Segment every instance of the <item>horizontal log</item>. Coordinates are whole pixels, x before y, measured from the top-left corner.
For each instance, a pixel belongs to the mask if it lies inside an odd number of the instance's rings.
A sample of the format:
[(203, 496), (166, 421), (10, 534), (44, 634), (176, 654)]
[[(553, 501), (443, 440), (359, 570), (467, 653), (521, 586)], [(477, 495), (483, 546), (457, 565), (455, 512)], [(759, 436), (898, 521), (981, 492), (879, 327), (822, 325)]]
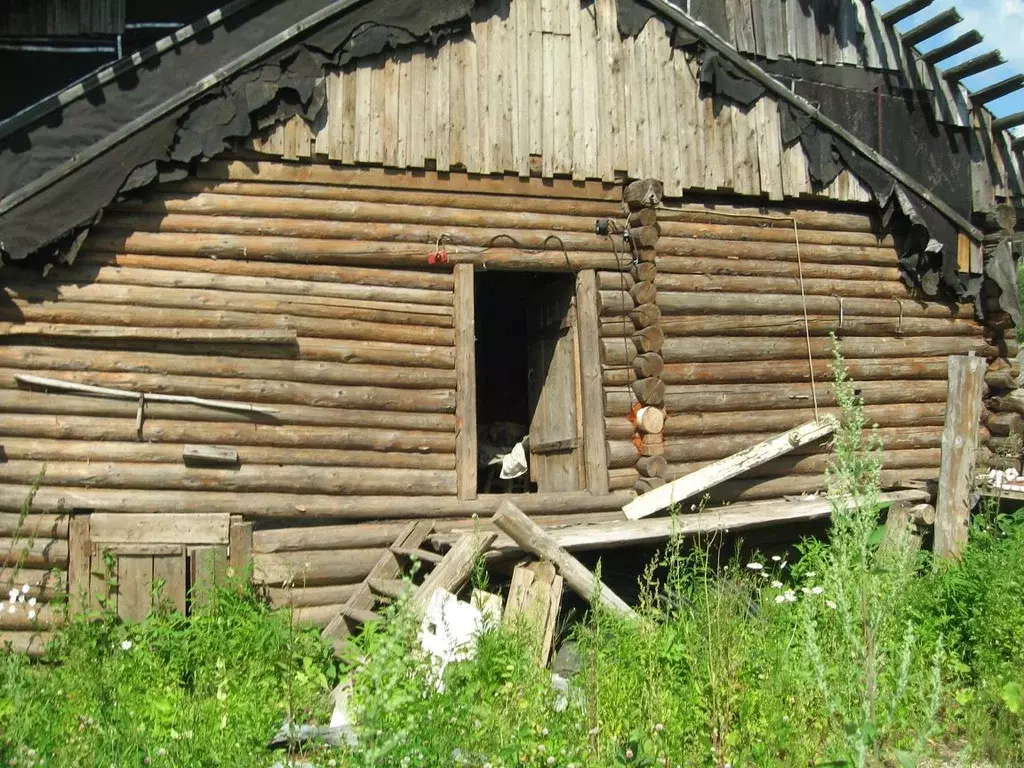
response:
[[(64, 539), (68, 538), (69, 523), (70, 519), (68, 515), (41, 515), (31, 514), (24, 516), (18, 514), (0, 513), (0, 536), (26, 538), (43, 538)], [(6, 444), (0, 446), (6, 455)], [(13, 458), (7, 454), (8, 459)]]
[(215, 329), (139, 328), (107, 326), (40, 323), (7, 323), (0, 323), (0, 336), (5, 340), (21, 340), (25, 337), (35, 337), (46, 339), (89, 341), (104, 341), (116, 343), (135, 341), (154, 342), (172, 341), (181, 343), (230, 345), (261, 345), (294, 346), (297, 342), (295, 330), (281, 329)]
[(34, 628), (28, 631), (12, 631), (0, 632), (0, 648), (7, 649), (15, 653), (24, 654), (32, 658), (38, 658), (43, 656), (53, 637), (51, 632), (41, 631)]
[[(433, 453), (454, 454), (455, 433), (369, 428), (338, 429), (334, 427), (223, 424), (146, 420), (143, 426), (143, 440), (148, 442), (181, 444), (190, 443), (235, 446), (244, 455), (243, 446), (274, 446), (296, 448), (330, 448), (363, 451)], [(0, 420), (0, 438), (16, 437), (44, 439), (129, 442), (138, 439), (134, 420), (71, 416), (11, 415)]]
[(643, 281), (634, 284), (629, 290), (629, 294), (637, 305), (648, 303), (656, 303), (657, 289), (654, 282), (650, 281)]
[(658, 282), (686, 275), (766, 277), (793, 278), (842, 280), (847, 281), (875, 281), (885, 283), (901, 282), (901, 270), (896, 266), (888, 267), (841, 264), (796, 263), (792, 262), (731, 258), (681, 257), (661, 255), (656, 263), (659, 274)]
[(285, 587), (271, 587), (267, 590), (271, 605), (276, 608), (313, 608), (318, 606), (335, 605), (343, 605), (358, 588), (358, 583), (303, 587), (299, 586)]
[[(754, 242), (734, 240), (712, 240), (663, 236), (656, 242), (659, 253), (682, 257), (739, 258), (769, 260), (781, 260), (798, 261), (798, 247), (792, 242)], [(893, 246), (829, 245), (800, 243), (799, 258), (808, 263), (856, 264), (887, 267), (894, 267), (897, 263), (897, 253)]]
[(197, 169), (197, 177), (161, 185), (161, 189), (193, 193), (208, 192), (265, 196), (426, 205), (483, 210), (547, 211), (591, 217), (615, 217), (621, 212), (620, 189), (617, 185), (595, 196), (593, 185), (574, 184), (566, 191), (556, 182), (538, 186), (521, 180), (513, 187), (505, 179), (497, 184), (485, 177), (449, 177), (411, 176), (401, 171), (401, 182), (396, 184), (395, 174), (385, 169), (341, 168), (318, 163), (299, 164), (247, 159), (241, 160), (217, 160)]
[[(410, 413), (311, 407), (296, 405), (276, 405), (274, 414), (224, 410), (192, 405), (155, 402), (146, 404), (145, 415), (147, 420), (163, 421), (230, 422), (250, 424), (352, 427), (378, 427), (400, 430), (419, 430), (455, 433), (455, 417), (451, 414)], [(68, 393), (40, 392), (18, 389), (0, 389), (0, 413), (42, 414), (72, 416), (87, 416), (135, 419), (138, 409), (137, 402)]]
[(984, 335), (984, 328), (973, 320), (909, 317), (862, 317), (845, 314), (840, 322), (837, 306), (834, 315), (812, 315), (805, 320), (802, 315), (731, 315), (726, 318), (715, 316), (665, 316), (659, 323), (667, 337), (720, 337), (726, 329), (730, 335), (781, 337), (827, 336), (834, 333), (841, 338), (853, 336), (944, 336), (967, 335), (980, 337)]
[(599, 272), (599, 285), (601, 288), (612, 287), (621, 287), (620, 282), (611, 286), (607, 286), (604, 281), (606, 275), (621, 275), (626, 274), (636, 282), (645, 281), (651, 281), (655, 280), (658, 271), (655, 263), (651, 262), (637, 262), (631, 266), (629, 273), (613, 273)]
[(857, 231), (800, 229), (796, 234), (791, 221), (774, 222), (765, 220), (757, 224), (749, 223), (733, 224), (669, 220), (663, 219), (659, 221), (663, 236), (696, 239), (759, 242), (771, 242), (794, 243), (797, 237), (802, 245), (806, 244), (842, 246), (893, 247), (893, 238), (888, 235), (880, 237), (869, 231)]
[(77, 349), (72, 353), (62, 348), (8, 344), (0, 347), (0, 367), (69, 372), (95, 371), (270, 380), (328, 385), (388, 387), (403, 389), (434, 389), (455, 387), (455, 371), (437, 368), (420, 368), (317, 361), (257, 359), (117, 350)]
[[(68, 543), (66, 539), (38, 537), (33, 539), (5, 537), (0, 539), (0, 565), (7, 567), (20, 566), (26, 568), (66, 568), (68, 563)], [(39, 465), (34, 465), (35, 473), (29, 483), (38, 475)], [(7, 466), (0, 463), (0, 467)]]
[(805, 311), (810, 315), (838, 316), (841, 312), (846, 317), (926, 317), (950, 319), (974, 319), (974, 307), (964, 304), (954, 305), (905, 299), (888, 299), (830, 296), (801, 296), (797, 294), (772, 294), (764, 292), (676, 292), (660, 291), (657, 302), (664, 314), (696, 315), (781, 314), (803, 315)]
[[(697, 440), (669, 440), (665, 448), (665, 459), (671, 463), (687, 463), (713, 461), (725, 458), (771, 437), (778, 432), (760, 432), (714, 435)], [(883, 450), (892, 451), (937, 448), (941, 445), (941, 427), (915, 427), (879, 428), (873, 432)], [(823, 441), (813, 445), (794, 450), (793, 455), (820, 451), (828, 441)]]
[(312, 551), (254, 555), (253, 580), (270, 585), (290, 584), (300, 586), (328, 583), (338, 584), (358, 582), (364, 578), (383, 553), (383, 549), (344, 550), (344, 557), (335, 551)]
[[(666, 364), (665, 372), (669, 372), (675, 363), (696, 363), (789, 360), (807, 356), (809, 345), (811, 354), (818, 359), (832, 357), (833, 343), (830, 338), (795, 339), (730, 337), (668, 338), (660, 345), (660, 352)], [(955, 336), (951, 337), (858, 337), (844, 338), (837, 343), (840, 351), (846, 360), (889, 358), (934, 357), (972, 353), (986, 357), (1003, 356), (1005, 349), (990, 344), (982, 337)], [(604, 360), (608, 365), (623, 366), (630, 365), (635, 354), (630, 354), (616, 339), (604, 339)], [(1011, 342), (1007, 345), (1015, 350), (1017, 342)]]
[[(795, 475), (817, 475), (823, 473), (834, 459), (830, 450), (816, 455), (792, 455), (781, 457), (750, 470), (742, 476), (748, 478), (771, 478)], [(941, 448), (892, 451), (883, 451), (880, 455), (884, 469), (934, 468), (937, 474), (940, 461)], [(714, 462), (686, 462), (669, 464), (667, 468), (667, 477), (672, 480), (685, 476), (709, 465)]]
[[(667, 418), (664, 433), (669, 444), (676, 438), (687, 436), (763, 431), (781, 432), (793, 428), (814, 418), (816, 414), (810, 407), (801, 409), (752, 411), (710, 414), (681, 414), (671, 415)], [(866, 406), (863, 411), (868, 424), (877, 424), (881, 427), (916, 426), (938, 426), (944, 424), (944, 403), (931, 404)], [(841, 415), (837, 408), (818, 408), (817, 415)]]
[(636, 445), (629, 438), (617, 440), (609, 440), (606, 445), (606, 451), (608, 458), (608, 465), (610, 469), (614, 469), (633, 468), (640, 456), (640, 452)]
[(453, 291), (371, 285), (365, 285), (287, 278), (241, 275), (234, 273), (222, 273), (89, 264), (77, 264), (72, 267), (63, 266), (51, 271), (48, 276), (51, 280), (187, 289), (206, 289), (248, 294), (301, 297), (293, 300), (312, 303), (342, 301), (339, 305), (448, 316), (452, 315)]
[(214, 216), (279, 217), (371, 224), (404, 224), (440, 227), (498, 227), (512, 229), (545, 229), (556, 231), (593, 232), (593, 220), (589, 217), (565, 214), (508, 210), (480, 210), (440, 206), (427, 203), (416, 205), (379, 201), (306, 199), (292, 195), (272, 198), (221, 193), (201, 193), (190, 195), (164, 194), (125, 201), (111, 206), (110, 211), (158, 214), (185, 214)]
[[(296, 341), (298, 356), (310, 359), (331, 359), (344, 361), (426, 365), (432, 367), (454, 367), (454, 348), (448, 344), (431, 346), (424, 344), (388, 341), (377, 337), (394, 334), (376, 332), (381, 326), (369, 323), (302, 317), (286, 314), (262, 314), (253, 312), (109, 305), (71, 302), (32, 302), (21, 299), (15, 299), (0, 307), (0, 318), (15, 322), (28, 321), (74, 324), (103, 324), (152, 328), (233, 328), (242, 329), (279, 328), (293, 331), (300, 335)], [(293, 355), (296, 350), (293, 344), (288, 352)], [(366, 338), (349, 338), (353, 335)]]
[(626, 467), (624, 468), (614, 468), (609, 470), (609, 488), (612, 490), (621, 490), (634, 489), (636, 483), (640, 478), (639, 472), (633, 467)]
[(329, 604), (304, 606), (295, 608), (292, 612), (293, 623), (297, 626), (304, 627), (314, 627), (323, 630), (345, 607), (345, 603), (339, 604)]
[[(828, 382), (817, 384), (812, 393), (811, 384), (799, 383), (769, 384), (744, 384), (671, 385), (666, 389), (665, 408), (674, 413), (705, 413), (727, 411), (804, 408), (816, 401), (820, 407), (837, 405), (833, 387)], [(869, 381), (854, 383), (863, 403), (870, 405), (906, 403), (926, 403), (945, 402), (947, 385), (943, 380)], [(608, 385), (618, 385), (625, 372), (612, 369), (606, 372), (605, 381)]]
[(75, 265), (133, 267), (244, 276), (304, 280), (328, 283), (341, 283), (357, 286), (381, 286), (451, 292), (454, 286), (452, 272), (423, 269), (404, 270), (392, 268), (387, 269), (248, 261), (224, 262), (209, 258), (172, 257), (140, 254), (125, 254), (94, 252), (79, 254), (75, 260)]
[[(723, 484), (710, 493), (709, 503), (741, 501), (776, 498), (784, 496), (815, 493), (823, 494), (825, 487), (825, 477), (821, 475), (793, 475), (788, 477), (765, 479), (761, 478), (737, 479)], [(880, 476), (881, 487), (885, 489), (898, 487), (903, 484), (938, 479), (938, 468), (925, 468), (883, 470)]]
[(638, 459), (636, 463), (636, 468), (639, 474), (644, 477), (662, 477), (666, 476), (668, 465), (663, 455), (658, 456), (643, 456)]
[[(112, 442), (108, 441), (1, 437), (0, 442), (0, 454), (7, 460), (49, 462), (144, 462), (182, 464), (182, 445), (174, 443), (130, 442)], [(251, 446), (233, 446), (227, 446), (238, 452), (239, 464), (256, 465), (360, 467), (370, 469), (455, 469), (455, 453), (441, 453), (403, 452), (391, 450), (344, 450), (340, 449)], [(0, 533), (4, 525), (0, 521)], [(66, 520), (62, 530), (66, 531)]]
[[(650, 352), (637, 355), (632, 362), (633, 372), (637, 378), (655, 377), (659, 376), (664, 366), (664, 361), (659, 353)], [(628, 383), (623, 380), (622, 384)]]
[(165, 308), (237, 311), (242, 307), (247, 314), (269, 314), (307, 317), (335, 322), (334, 331), (347, 337), (381, 341), (450, 345), (454, 343), (451, 317), (447, 315), (432, 315), (356, 305), (350, 301), (337, 299), (310, 301), (295, 300), (302, 298), (280, 294), (249, 294), (242, 298), (237, 293), (217, 290), (173, 288), (153, 288), (131, 285), (47, 283), (6, 281), (4, 288), (7, 298), (34, 301), (116, 304)]
[(454, 413), (454, 392), (450, 390), (412, 390), (376, 387), (326, 385), (262, 380), (94, 371), (74, 371), (56, 375), (45, 369), (0, 368), (0, 387), (10, 389), (19, 388), (14, 375), (31, 375), (64, 380), (74, 383), (152, 393), (200, 397), (249, 403), (277, 403), (307, 406), (392, 411)]
[[(504, 497), (519, 501), (527, 513), (548, 515), (620, 511), (622, 506), (635, 496), (631, 493), (615, 493), (596, 497), (586, 492), (484, 495), (472, 501), (448, 497), (378, 496), (348, 496), (264, 493), (260, 495), (258, 504), (254, 504), (252, 494), (209, 491), (148, 491), (65, 487), (59, 488), (44, 485), (32, 500), (35, 513), (50, 513), (67, 509), (89, 509), (93, 511), (183, 513), (199, 512), (240, 514), (252, 519), (332, 518), (337, 520), (463, 518), (490, 515)], [(32, 487), (27, 485), (0, 485), (0, 511), (18, 512)]]
[[(34, 597), (38, 600), (45, 601), (51, 601), (56, 596), (65, 592), (67, 577), (66, 572), (50, 569), (35, 569), (11, 567), (0, 569), (0, 599), (6, 600), (10, 589), (18, 589), (28, 598)], [(27, 584), (28, 591), (23, 590)]]
[(844, 212), (803, 207), (773, 207), (772, 215), (765, 215), (763, 209), (731, 205), (675, 204), (659, 208), (659, 222), (686, 222), (700, 224), (755, 227), (765, 228), (774, 227), (792, 232), (794, 220), (800, 230), (823, 230), (829, 232), (851, 232), (874, 233), (880, 229), (877, 219), (870, 214)]
[(1007, 436), (1024, 431), (1024, 418), (1019, 413), (1013, 412), (1008, 413), (993, 413), (987, 420), (986, 424), (991, 434), (998, 436)]
[[(367, 472), (361, 469), (254, 465), (244, 465), (235, 469), (203, 468), (135, 463), (91, 462), (51, 462), (46, 465), (44, 483), (48, 486), (80, 486), (119, 489), (150, 490), (211, 490), (249, 492), (338, 494), (455, 495), (455, 471), (393, 469), (377, 472)], [(30, 484), (40, 473), (40, 463), (32, 461), (9, 461), (0, 464), (0, 484)]]
[(628, 290), (611, 289), (605, 290), (603, 289), (599, 291), (599, 297), (600, 315), (605, 318), (612, 317), (616, 318), (628, 316), (633, 310), (636, 305)]
[(629, 227), (654, 226), (657, 222), (657, 211), (653, 208), (641, 208), (641, 209), (630, 212), (627, 221)]
[(661, 379), (653, 378), (645, 378), (634, 381), (631, 385), (631, 389), (632, 393), (640, 403), (650, 406), (660, 406), (664, 403), (665, 393), (665, 384)]
[[(658, 292), (741, 292), (800, 295), (802, 289), (806, 295), (853, 297), (886, 299), (895, 298), (910, 300), (911, 295), (904, 283), (897, 280), (884, 281), (866, 280), (803, 278), (780, 276), (751, 276), (688, 274), (672, 274), (663, 271), (657, 278)], [(672, 296), (659, 300), (659, 305), (666, 312), (677, 308), (679, 302), (671, 302)]]

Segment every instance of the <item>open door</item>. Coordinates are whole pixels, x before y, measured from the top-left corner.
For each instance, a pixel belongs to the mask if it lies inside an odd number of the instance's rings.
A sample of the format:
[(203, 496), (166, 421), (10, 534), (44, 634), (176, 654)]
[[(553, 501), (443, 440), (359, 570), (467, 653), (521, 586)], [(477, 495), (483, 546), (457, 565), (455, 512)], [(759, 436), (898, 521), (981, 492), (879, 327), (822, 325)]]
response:
[(540, 287), (526, 298), (527, 345), (528, 349), (528, 391), (530, 410), (530, 472), (539, 492), (575, 491), (583, 487), (581, 466), (582, 444), (580, 383), (577, 368), (578, 350), (574, 278), (567, 276)]

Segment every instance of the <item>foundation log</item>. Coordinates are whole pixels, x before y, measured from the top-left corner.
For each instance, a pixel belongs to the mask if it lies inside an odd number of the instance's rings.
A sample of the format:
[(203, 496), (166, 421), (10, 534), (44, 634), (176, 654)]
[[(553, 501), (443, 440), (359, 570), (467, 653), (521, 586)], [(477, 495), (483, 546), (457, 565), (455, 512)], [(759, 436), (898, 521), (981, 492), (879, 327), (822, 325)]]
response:
[(803, 315), (805, 303), (808, 315), (839, 316), (841, 298), (844, 317), (919, 317), (974, 320), (972, 308), (968, 305), (949, 305), (936, 302), (920, 303), (916, 301), (906, 300), (808, 295), (803, 300), (797, 290), (796, 294), (690, 292), (668, 292), (663, 289), (658, 294), (658, 304), (665, 315), (709, 316), (725, 314), (750, 314), (759, 315), (778, 314)]
[[(728, 318), (729, 334), (748, 336), (788, 337), (825, 336), (835, 333), (842, 338), (861, 336), (886, 337), (905, 336), (957, 336), (961, 335), (982, 336), (984, 331), (981, 325), (971, 320), (907, 317), (863, 317), (844, 314), (841, 325), (837, 306), (835, 315), (810, 315), (806, 321), (800, 315), (733, 315)], [(719, 337), (723, 334), (722, 318), (714, 316), (667, 316), (660, 324), (668, 337)]]
[[(663, 292), (757, 292), (773, 294), (800, 294), (801, 280), (797, 277), (742, 276), (694, 274), (673, 274), (663, 271), (658, 277), (658, 287)], [(812, 278), (805, 277), (802, 281), (803, 290), (808, 295), (853, 297), (909, 300), (911, 295), (905, 285), (897, 280), (886, 281)], [(678, 307), (678, 303), (666, 301), (662, 309)]]

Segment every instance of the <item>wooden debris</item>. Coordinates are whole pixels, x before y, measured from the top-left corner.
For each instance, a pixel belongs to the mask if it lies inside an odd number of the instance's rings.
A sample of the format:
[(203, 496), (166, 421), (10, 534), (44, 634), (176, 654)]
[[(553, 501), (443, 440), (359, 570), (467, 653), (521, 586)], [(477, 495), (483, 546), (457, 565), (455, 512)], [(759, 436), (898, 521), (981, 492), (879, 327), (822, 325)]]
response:
[(653, 514), (706, 491), (721, 483), (793, 450), (798, 447), (822, 438), (834, 431), (836, 425), (834, 419), (829, 418), (818, 421), (813, 421), (746, 449), (644, 494), (622, 508), (629, 520), (636, 520)]
[(923, 537), (922, 529), (933, 524), (935, 520), (935, 508), (929, 504), (914, 504), (907, 502), (898, 502), (890, 505), (885, 525), (885, 535), (879, 549), (883, 551), (894, 551), (905, 545), (915, 552), (920, 549)]
[(934, 552), (936, 556), (958, 558), (967, 542), (971, 492), (980, 423), (986, 363), (985, 358), (970, 356), (950, 356), (948, 360), (948, 391), (942, 445), (936, 517)]
[(553, 646), (555, 627), (560, 608), (564, 581), (550, 562), (544, 561), (515, 566), (504, 614), (504, 625), (519, 626), (534, 636), (537, 646), (538, 660), (541, 665), (547, 664)]
[(594, 577), (593, 573), (563, 548), (546, 532), (509, 501), (504, 501), (491, 520), (524, 550), (552, 562), (569, 586), (586, 601), (592, 602), (596, 596), (602, 608), (632, 619), (636, 614), (625, 602)]
[(496, 533), (478, 533), (474, 532), (463, 535), (445, 555), (441, 561), (425, 579), (412, 598), (412, 605), (419, 608), (425, 608), (434, 592), (440, 589), (456, 594), (468, 580), (475, 562), (490, 546), (496, 537)]

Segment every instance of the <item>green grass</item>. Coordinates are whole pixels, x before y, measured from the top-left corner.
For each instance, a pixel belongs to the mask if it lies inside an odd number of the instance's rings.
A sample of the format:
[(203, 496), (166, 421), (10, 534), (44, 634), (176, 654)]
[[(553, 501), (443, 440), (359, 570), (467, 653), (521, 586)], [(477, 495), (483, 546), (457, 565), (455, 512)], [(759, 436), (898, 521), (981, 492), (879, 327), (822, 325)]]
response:
[[(837, 395), (844, 411), (828, 476), (833, 521), (828, 541), (807, 540), (783, 553), (724, 559), (722, 541), (671, 541), (643, 576), (638, 621), (592, 612), (567, 631), (576, 659), (567, 697), (554, 690), (551, 673), (534, 662), (534, 647), (521, 628), (491, 628), (478, 638), (476, 657), (438, 671), (417, 649), (418, 618), (402, 602), (386, 610), (387, 624), (372, 624), (359, 638), (353, 661), (337, 662), (315, 632), (293, 630), (288, 613), (274, 612), (238, 586), (223, 589), (212, 607), (190, 617), (159, 611), (142, 623), (123, 626), (107, 618), (78, 619), (60, 632), (44, 663), (0, 653), (0, 764), (64, 766), (266, 766), (278, 758), (264, 747), (284, 719), (325, 723), (333, 683), (351, 676), (358, 748), (314, 751), (304, 756), (316, 765), (361, 768), (544, 766), (914, 766), (941, 754), (1003, 766), (1024, 765), (1024, 513), (1001, 515), (988, 508), (974, 519), (968, 550), (958, 563), (937, 563), (905, 544), (879, 549), (878, 448), (837, 358)], [(852, 511), (839, 501), (852, 493), (860, 502)]]

